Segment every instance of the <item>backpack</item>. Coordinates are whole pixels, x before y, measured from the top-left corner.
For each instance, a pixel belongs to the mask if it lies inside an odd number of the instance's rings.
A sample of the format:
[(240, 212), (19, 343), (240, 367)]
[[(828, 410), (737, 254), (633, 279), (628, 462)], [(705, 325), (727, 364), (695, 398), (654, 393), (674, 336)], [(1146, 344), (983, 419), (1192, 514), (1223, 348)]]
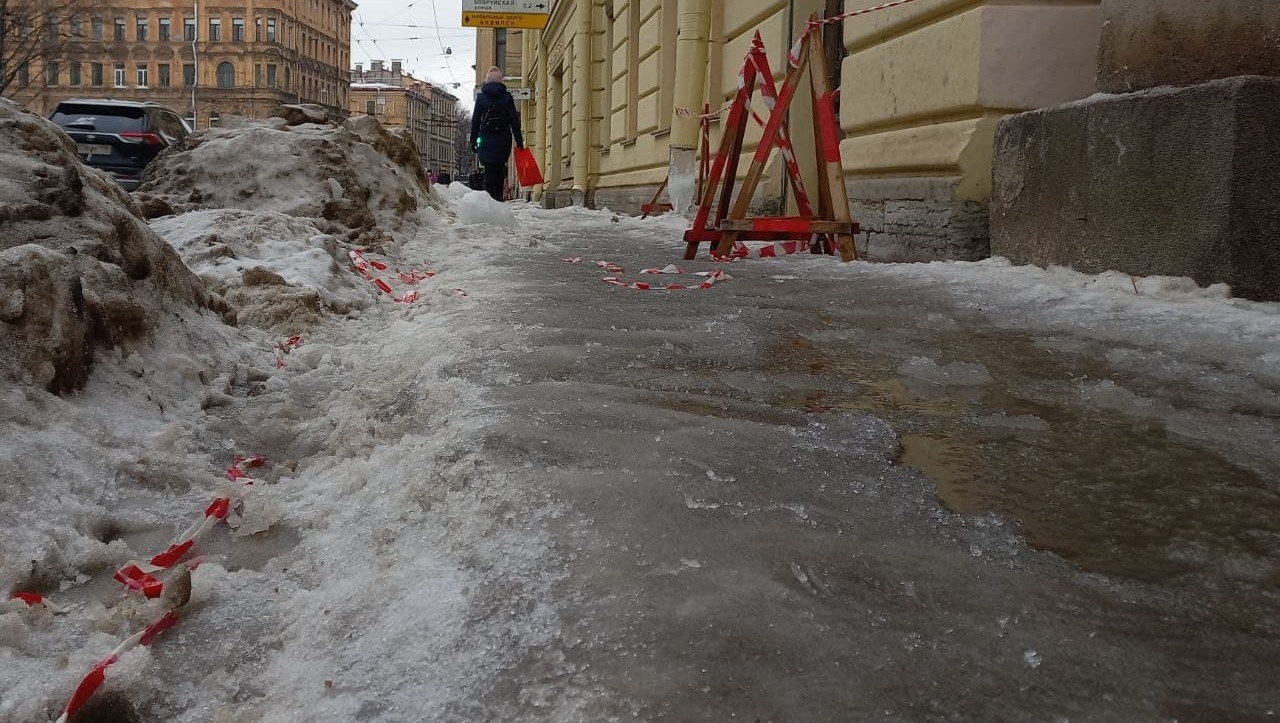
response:
[(499, 102), (495, 102), (486, 110), (481, 122), (481, 129), (486, 132), (499, 133), (510, 129), (511, 118), (504, 106)]

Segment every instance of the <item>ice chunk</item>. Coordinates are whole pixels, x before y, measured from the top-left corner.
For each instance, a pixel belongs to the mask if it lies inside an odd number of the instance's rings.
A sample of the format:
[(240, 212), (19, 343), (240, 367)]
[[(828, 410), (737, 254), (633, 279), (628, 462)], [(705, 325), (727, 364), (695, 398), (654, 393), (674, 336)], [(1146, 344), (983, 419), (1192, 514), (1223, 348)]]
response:
[(506, 228), (516, 228), (517, 224), (515, 216), (511, 209), (505, 204), (495, 200), (484, 191), (470, 191), (458, 202), (458, 217), (460, 222), (466, 224), (478, 224), (483, 223)]

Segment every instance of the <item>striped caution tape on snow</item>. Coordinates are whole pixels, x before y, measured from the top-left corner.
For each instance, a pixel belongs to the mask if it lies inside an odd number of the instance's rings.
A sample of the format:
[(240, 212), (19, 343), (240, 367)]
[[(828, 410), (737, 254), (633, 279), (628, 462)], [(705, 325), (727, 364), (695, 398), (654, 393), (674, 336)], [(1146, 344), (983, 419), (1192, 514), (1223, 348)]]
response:
[[(144, 562), (130, 560), (113, 575), (128, 591), (136, 591), (151, 599), (161, 596), (167, 587), (156, 575), (165, 570), (175, 568), (193, 549), (197, 541), (217, 524), (229, 517), (233, 502), (233, 494), (220, 494), (215, 497), (196, 521), (163, 551)], [(65, 723), (81, 709), (105, 681), (107, 671), (126, 652), (139, 645), (149, 646), (160, 633), (176, 625), (179, 619), (176, 609), (186, 605), (190, 594), (189, 571), (182, 577), (173, 579), (186, 582), (174, 588), (175, 594), (167, 596), (166, 602), (172, 608), (147, 627), (124, 640), (82, 678), (56, 722)], [(256, 482), (249, 471), (261, 467), (267, 462), (261, 455), (235, 456), (226, 471), (227, 480), (240, 483), (246, 489)], [(30, 606), (43, 606), (56, 613), (67, 611), (36, 592), (15, 592), (11, 597), (24, 601)], [(194, 570), (204, 558), (198, 557), (181, 564), (187, 571)]]
[[(356, 249), (348, 252), (353, 265), (359, 275), (367, 281), (371, 282), (379, 291), (388, 295), (394, 302), (409, 304), (418, 300), (421, 296), (416, 289), (397, 296), (391, 285), (382, 277), (373, 272), (388, 272), (389, 266), (384, 262), (373, 259), (366, 258), (362, 250)], [(395, 279), (402, 283), (409, 285), (415, 285), (424, 280), (434, 277), (437, 273), (430, 271), (409, 270), (396, 272)]]

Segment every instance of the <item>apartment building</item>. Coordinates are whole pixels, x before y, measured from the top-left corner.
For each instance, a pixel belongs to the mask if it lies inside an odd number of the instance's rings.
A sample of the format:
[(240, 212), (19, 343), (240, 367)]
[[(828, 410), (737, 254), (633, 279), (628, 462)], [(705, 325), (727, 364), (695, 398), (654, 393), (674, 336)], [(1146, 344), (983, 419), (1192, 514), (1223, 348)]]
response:
[(439, 172), (456, 173), (457, 163), (454, 139), (458, 104), (458, 98), (438, 85), (418, 79), (403, 71), (402, 61), (392, 60), (389, 66), (381, 60), (372, 60), (368, 69), (357, 63), (350, 74), (349, 111), (353, 114), (361, 113), (377, 117), (384, 126), (409, 128), (420, 153), (424, 167)]
[[(863, 230), (858, 239), (864, 257), (889, 260), (981, 257), (988, 253), (993, 138), (998, 121), (1008, 114), (1075, 100), (1091, 94), (1101, 18), (1097, 0), (918, 0), (904, 5), (848, 19), (821, 32), (833, 86), (840, 89), (839, 123), (845, 134), (842, 151), (847, 194)], [(754, 32), (760, 31), (779, 82), (785, 69), (785, 54), (812, 15), (828, 17), (878, 4), (872, 0), (556, 0), (546, 28), (523, 33), (479, 29), (477, 72), (518, 43), (521, 64), (505, 63), (505, 70), (536, 90), (524, 107), (525, 137), (539, 155), (547, 184), (536, 191), (550, 206), (574, 202), (634, 210), (667, 178), (674, 133), (688, 143), (687, 126), (703, 108), (724, 109), (737, 91), (738, 73)], [(794, 105), (789, 119), (805, 179), (814, 183), (812, 119), (806, 102)], [(756, 203), (761, 209), (790, 206), (779, 159), (769, 166)], [(677, 65), (681, 33), (701, 44), (707, 62), (695, 67)], [(677, 88), (692, 79), (696, 97), (677, 102)], [(749, 127), (743, 153), (753, 154), (760, 129)], [(718, 144), (722, 117), (711, 120), (712, 147)], [(738, 165), (745, 174), (749, 157)]]
[(71, 14), (50, 17), (43, 25), (48, 36), (61, 38), (53, 49), (34, 58), (5, 93), (37, 113), (46, 114), (60, 101), (70, 98), (104, 98), (160, 102), (186, 115), (200, 129), (216, 123), (223, 114), (264, 118), (282, 103), (312, 103), (324, 106), (337, 118), (347, 114), (351, 14), (356, 6), (352, 0), (250, 0), (245, 3), (176, 4), (161, 1), (134, 0), (124, 3), (85, 7), (73, 5)]

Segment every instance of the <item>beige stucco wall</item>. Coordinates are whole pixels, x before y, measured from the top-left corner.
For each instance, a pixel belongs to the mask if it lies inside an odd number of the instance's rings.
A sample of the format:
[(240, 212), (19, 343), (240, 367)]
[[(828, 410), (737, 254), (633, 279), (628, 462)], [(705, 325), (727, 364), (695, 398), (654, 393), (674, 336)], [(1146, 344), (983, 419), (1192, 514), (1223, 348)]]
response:
[[(1091, 92), (1100, 26), (1099, 4), (1090, 0), (917, 0), (909, 5), (845, 21), (840, 123), (846, 134), (841, 150), (852, 200), (859, 181), (930, 177), (946, 188), (929, 190), (929, 198), (984, 205), (990, 197), (991, 149), (996, 124), (1003, 115), (1082, 98)], [(587, 78), (574, 78), (574, 38), (579, 28), (577, 0), (557, 0), (546, 31), (536, 34), (536, 49), (521, 72), (528, 78), (540, 77), (539, 66), (545, 65), (548, 86), (544, 106), (527, 105), (533, 147), (542, 158), (549, 192), (574, 186), (575, 84), (590, 84), (588, 187), (606, 197), (632, 190), (637, 198), (649, 194), (666, 177), (675, 44), (674, 23), (675, 1), (645, 0), (589, 0), (592, 28)], [(738, 0), (714, 3), (705, 101), (715, 109), (725, 108), (736, 93), (739, 69), (755, 31), (761, 32), (779, 84), (785, 69), (784, 57), (809, 15), (823, 11), (825, 0)], [(808, 187), (815, 187), (812, 113), (805, 87), (791, 113), (792, 134)], [(781, 162), (776, 158), (767, 169), (760, 194), (776, 197), (785, 195)], [(749, 124), (739, 174), (745, 173), (761, 131)], [(718, 147), (722, 122), (712, 121), (712, 148)], [(757, 95), (756, 110), (766, 113)]]
[(991, 4), (962, 0), (922, 0), (909, 6), (846, 21), (845, 42), (849, 54), (843, 68), (841, 123), (848, 136), (841, 149), (846, 172), (853, 176), (879, 177), (928, 173), (956, 176), (955, 199), (986, 202), (990, 197), (991, 151), (996, 122), (1003, 114), (1059, 104), (1089, 95), (1092, 91), (1094, 61), (1100, 29), (1099, 10), (1097, 4), (1063, 3)]
[[(645, 200), (666, 177), (669, 158), (668, 138), (673, 104), (676, 0), (647, 0), (591, 0), (593, 27), (589, 75), (591, 112), (589, 186), (603, 197), (629, 191)], [(548, 85), (546, 108), (531, 104), (528, 123), (533, 135), (532, 147), (542, 158), (549, 191), (573, 187), (573, 86), (580, 80), (573, 77), (574, 39), (578, 26), (576, 1), (561, 0), (554, 5), (547, 29), (536, 36), (539, 47), (523, 71), (527, 77), (540, 77), (538, 66), (546, 62)], [(770, 52), (778, 82), (782, 79), (784, 53), (807, 14), (822, 8), (823, 0), (736, 0), (728, 10), (723, 2), (713, 3), (710, 52), (706, 76), (706, 101), (714, 110), (727, 106), (736, 92), (738, 72), (753, 34), (759, 29)], [(781, 193), (780, 162), (773, 162), (763, 184), (765, 194)], [(747, 133), (740, 173), (745, 173), (760, 131), (752, 124)], [(813, 127), (807, 109), (798, 106), (793, 119), (799, 129)], [(712, 148), (719, 146), (720, 122), (712, 121)], [(798, 133), (796, 143), (803, 150), (807, 133)], [(766, 107), (757, 99), (756, 109), (763, 114)], [(631, 15), (633, 2), (637, 13), (634, 28)], [(612, 33), (607, 26), (612, 5)]]

